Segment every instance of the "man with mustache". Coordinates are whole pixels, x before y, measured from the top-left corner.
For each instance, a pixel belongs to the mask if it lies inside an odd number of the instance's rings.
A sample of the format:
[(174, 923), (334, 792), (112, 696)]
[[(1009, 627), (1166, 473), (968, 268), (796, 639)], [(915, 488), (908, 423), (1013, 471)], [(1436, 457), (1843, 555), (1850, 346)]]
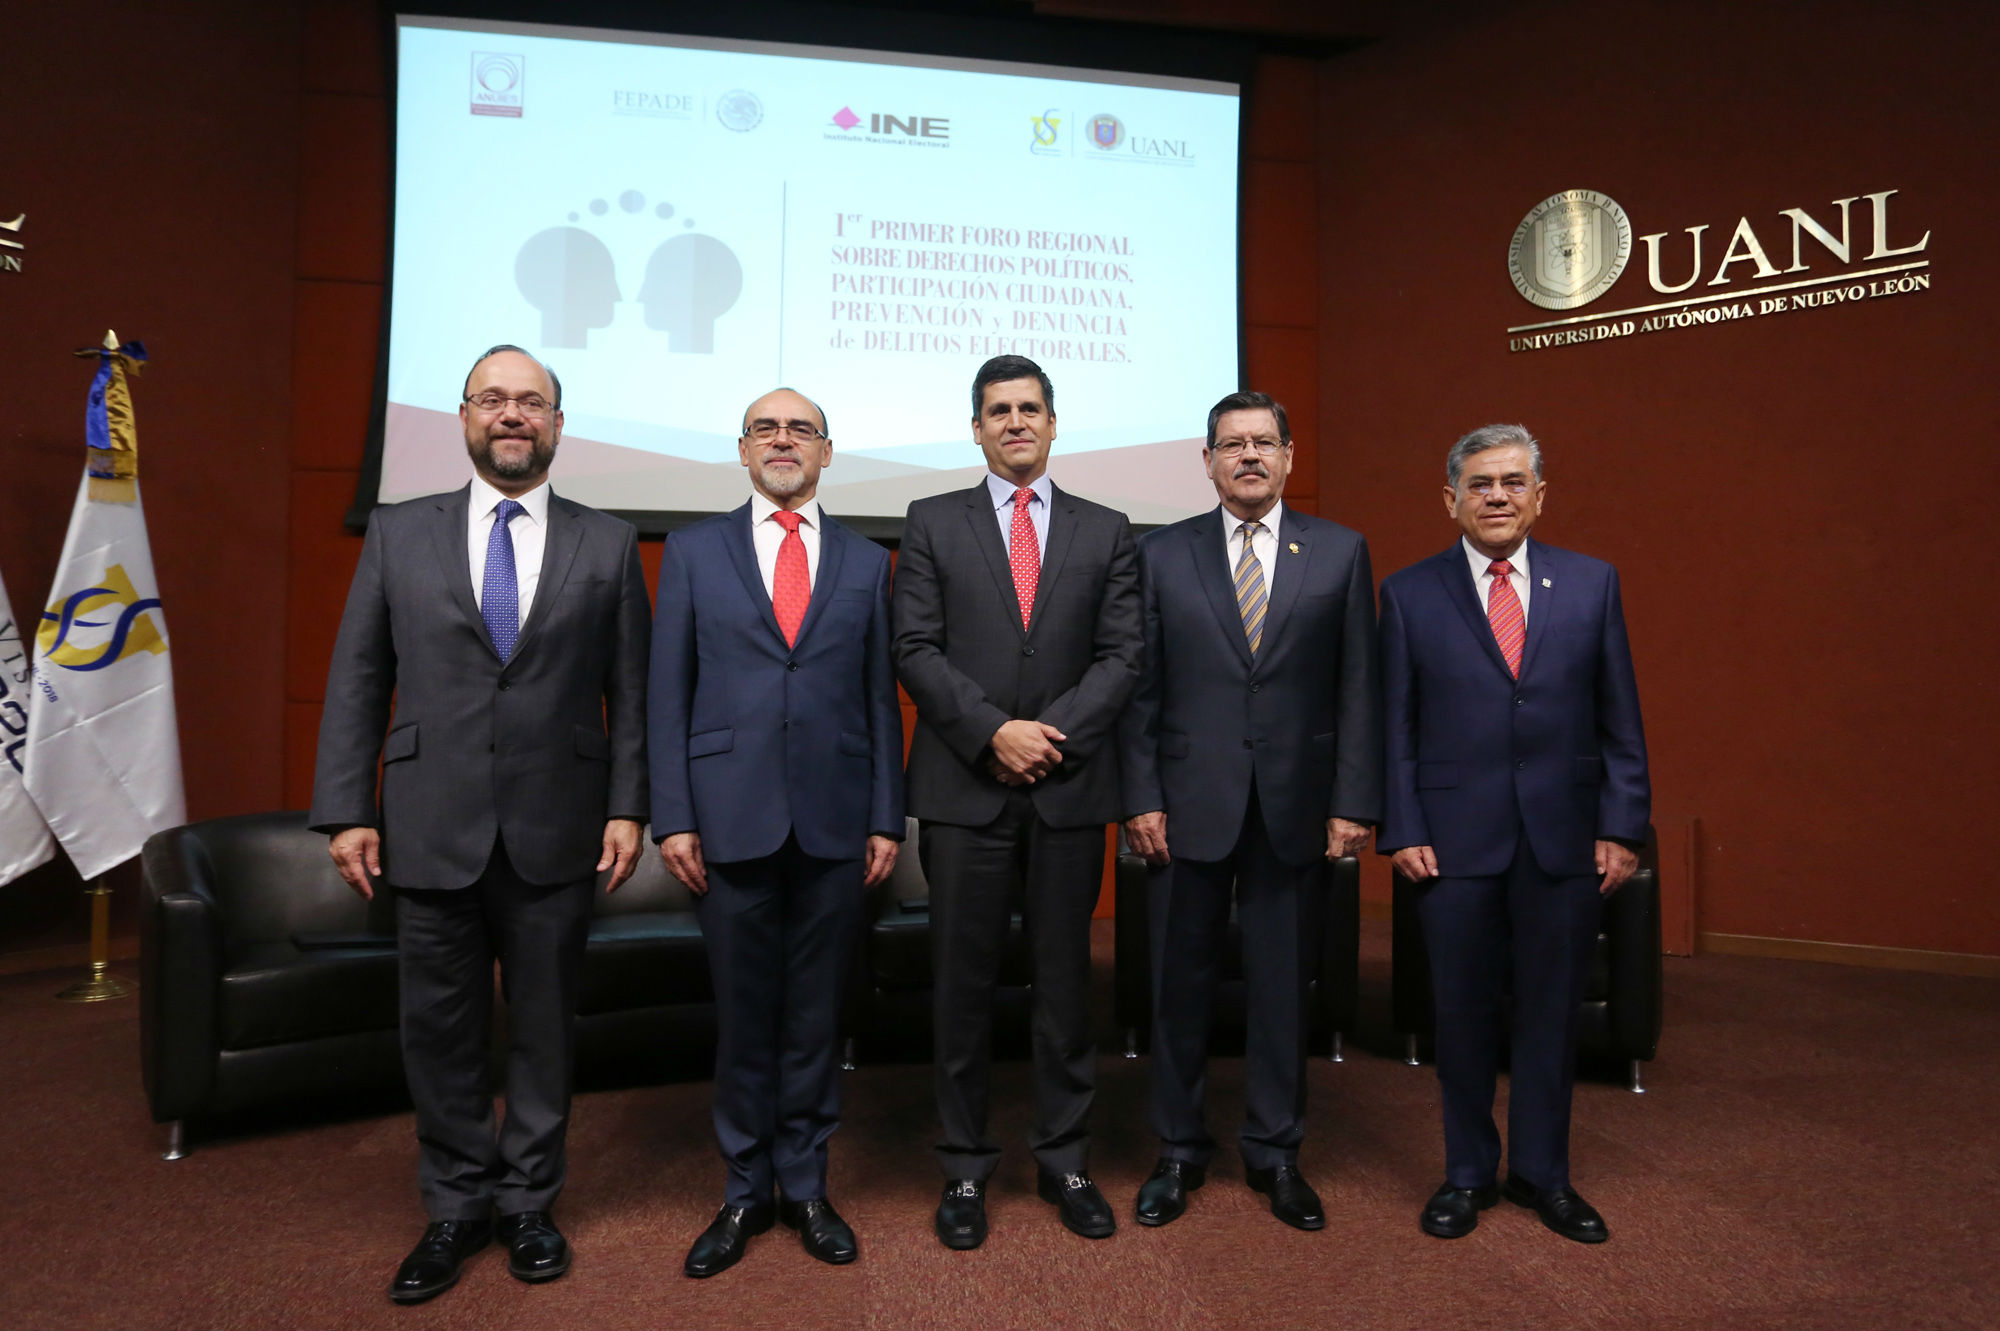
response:
[(884, 549), (831, 519), (816, 500), (817, 481), (833, 456), (824, 413), (802, 394), (782, 387), (758, 399), (744, 413), (738, 453), (754, 490), (747, 504), (669, 535), (662, 552), (648, 699), (654, 834), (669, 871), (694, 894), (714, 985), (718, 1030), (712, 1118), (726, 1169), (725, 1203), (685, 1257), (684, 1274), (705, 1279), (731, 1267), (775, 1218), (796, 1229), (809, 1255), (835, 1265), (858, 1258), (856, 1236), (827, 1196), (828, 1141), (839, 1122), (838, 1016), (865, 893), (893, 871), (904, 830), (901, 717), (890, 656), (889, 557)]
[(895, 583), (895, 652), (898, 672), (918, 711), (907, 771), (908, 810), (920, 820), (919, 852), (929, 885), (935, 1004), (935, 1085), (944, 1139), (936, 1152), (947, 1183), (935, 1219), (935, 1233), (951, 1249), (975, 1248), (986, 1239), (985, 1187), (1000, 1154), (987, 1130), (992, 1000), (1012, 910), (1020, 900), (1033, 962), (1034, 1146), (1041, 1195), (1071, 1231), (1094, 1239), (1112, 1235), (1116, 1219), (1088, 1173), (1088, 1114), (1094, 1090), (1094, 1051), (1089, 1028), (1089, 925), (1101, 880), (1107, 824), (1118, 815), (1117, 718), (1137, 677), (1140, 649), (1137, 555), (1125, 516), (1057, 489), (1046, 473), (1056, 422), (1052, 385), (1038, 364), (1007, 354), (982, 364), (972, 384), (972, 434), (988, 469), (971, 489), (918, 500), (908, 510)]
[[(520, 348), (501, 344), (481, 354), (466, 378), (459, 413), (474, 476), (466, 488), (374, 509), (330, 664), (309, 824), (331, 835), (329, 851), (342, 877), (364, 898), (385, 884), (396, 892), (402, 1044), (420, 1144), (419, 1188), (430, 1223), (388, 1290), (396, 1303), (422, 1302), (455, 1284), (464, 1260), (497, 1236), (510, 1247), (509, 1271), (524, 1282), (555, 1279), (570, 1267), (570, 1248), (549, 1214), (564, 1182), (576, 998), (595, 876), (608, 870), (607, 892), (631, 876), (647, 811), (644, 692), (650, 608), (631, 525), (552, 494), (546, 482), (564, 421), (556, 375)], [(486, 1082), (495, 960), (507, 995), (510, 1033), (505, 1120), (498, 1128)]]
[(1306, 994), (1322, 916), (1328, 863), (1361, 849), (1382, 809), (1381, 724), (1373, 585), (1366, 542), (1355, 532), (1281, 503), (1294, 451), (1284, 407), (1265, 393), (1240, 391), (1222, 398), (1209, 413), (1203, 463), (1221, 501), (1218, 509), (1150, 533), (1140, 542), (1147, 652), (1144, 674), (1121, 725), (1126, 843), (1147, 861), (1153, 995), (1152, 1122), (1162, 1144), (1159, 1160), (1137, 1196), (1139, 1222), (1162, 1226), (1182, 1215), (1216, 1148), (1203, 1119), (1211, 1008), (1233, 894), (1241, 930), (1247, 998), (1245, 1122), (1238, 1140), (1249, 1186), (1268, 1196), (1274, 1216), (1297, 1229), (1318, 1230), (1326, 1223), (1321, 1201), (1298, 1167), (1305, 1103)]
[[(1417, 907), (1432, 974), (1447, 1177), (1420, 1214), (1420, 1228), (1439, 1238), (1463, 1238), (1500, 1196), (1535, 1211), (1549, 1230), (1586, 1244), (1609, 1238), (1604, 1219), (1570, 1186), (1568, 1140), (1579, 1011), (1602, 915), (1602, 899), (1632, 875), (1648, 832), (1650, 787), (1642, 722), (1617, 573), (1608, 563), (1529, 539), (1546, 498), (1541, 445), (1520, 425), (1492, 425), (1467, 433), (1448, 450), (1443, 500), (1462, 533), (1446, 550), (1387, 578), (1382, 587), (1381, 633), (1387, 734), (1387, 811), (1377, 846), (1420, 891)], [(1502, 990), (1512, 991), (1507, 1179), (1497, 1180), (1502, 1143), (1491, 1114), (1502, 1043)]]

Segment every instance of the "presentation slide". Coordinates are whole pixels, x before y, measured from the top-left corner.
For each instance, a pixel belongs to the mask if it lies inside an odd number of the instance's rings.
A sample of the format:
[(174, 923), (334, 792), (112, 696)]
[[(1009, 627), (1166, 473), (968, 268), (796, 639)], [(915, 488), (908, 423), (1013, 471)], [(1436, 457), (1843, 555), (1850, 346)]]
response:
[(726, 511), (750, 493), (736, 448), (743, 408), (774, 386), (791, 386), (823, 406), (835, 450), (818, 495), (834, 515), (900, 518), (910, 500), (971, 484), (985, 469), (971, 431), (970, 379), (987, 357), (1013, 352), (1039, 362), (1055, 384), (1054, 480), (1146, 523), (1171, 521), (1214, 505), (1198, 456), (1209, 405), (1238, 386), (1238, 86), (1228, 83), (868, 51), (405, 16), (398, 18), (394, 248), (380, 501), (461, 486), (469, 473), (457, 411), (465, 370), (487, 345), (514, 342), (546, 361), (563, 380), (564, 437), (551, 477), (560, 494), (603, 509), (675, 513)]

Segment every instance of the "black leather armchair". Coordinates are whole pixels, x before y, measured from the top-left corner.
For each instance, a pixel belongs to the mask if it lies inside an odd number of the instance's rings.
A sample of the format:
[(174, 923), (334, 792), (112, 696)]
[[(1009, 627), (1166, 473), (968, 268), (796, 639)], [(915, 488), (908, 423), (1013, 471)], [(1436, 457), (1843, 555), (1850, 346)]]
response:
[[(1655, 1058), (1663, 1025), (1663, 962), (1657, 839), (1650, 830), (1637, 872), (1606, 900), (1582, 1008), (1578, 1050), (1580, 1059), (1623, 1063), (1631, 1091), (1643, 1093), (1642, 1064)], [(1435, 1022), (1430, 970), (1416, 906), (1418, 886), (1397, 872), (1393, 886), (1392, 1017), (1396, 1031), (1404, 1036), (1406, 1062), (1415, 1066), (1431, 1045)]]
[[(1344, 1034), (1355, 1029), (1358, 1004), (1359, 942), (1359, 860), (1348, 856), (1325, 867), (1326, 881), (1317, 966), (1310, 983), (1309, 1008), (1313, 1023), (1313, 1040), (1322, 1040), (1332, 1062), (1344, 1061)], [(1117, 862), (1115, 889), (1115, 1019), (1125, 1029), (1126, 1057), (1135, 1057), (1149, 1045), (1152, 1013), (1152, 971), (1147, 866), (1138, 855), (1121, 849)], [(1237, 1048), (1244, 1006), (1242, 938), (1232, 901), (1216, 999), (1215, 1043)]]
[[(141, 1054), (144, 1084), (155, 1121), (171, 1124), (170, 1160), (185, 1152), (184, 1125), (278, 1102), (406, 1096), (398, 1032), (398, 988), (393, 895), (385, 890), (364, 902), (340, 880), (326, 852), (326, 837), (307, 830), (302, 810), (221, 818), (165, 831), (150, 838), (143, 851)], [(650, 844), (633, 878), (609, 897), (598, 886), (580, 986), (577, 1053), (580, 1078), (597, 1069), (644, 1067), (650, 1076), (675, 1035), (697, 1048), (696, 1075), (707, 1075), (713, 1036), (713, 997), (705, 949), (687, 891), (670, 876)]]
[[(930, 1056), (933, 1021), (933, 973), (929, 907), (930, 889), (920, 861), (918, 820), (909, 817), (896, 867), (888, 880), (873, 890), (866, 910), (859, 962), (854, 968), (846, 1016), (848, 1032), (846, 1066), (853, 1067), (856, 1039), (875, 1052)], [(995, 1041), (1007, 1050), (1026, 1046), (1032, 991), (1032, 965), (1026, 942), (1022, 915), (1018, 906), (1012, 913), (995, 996)]]

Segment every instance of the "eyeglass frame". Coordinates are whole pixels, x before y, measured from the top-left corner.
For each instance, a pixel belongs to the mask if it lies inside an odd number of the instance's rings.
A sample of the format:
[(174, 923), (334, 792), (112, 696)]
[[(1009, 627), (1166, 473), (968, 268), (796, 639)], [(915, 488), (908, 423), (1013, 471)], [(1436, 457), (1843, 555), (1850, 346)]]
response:
[(1290, 440), (1260, 440), (1219, 442), (1208, 450), (1224, 458), (1239, 458), (1247, 451), (1251, 451), (1261, 458), (1273, 457), (1292, 444)]
[[(543, 419), (552, 416), (560, 411), (559, 404), (553, 403), (538, 393), (531, 393), (515, 396), (502, 394), (492, 388), (477, 394), (462, 395), (461, 402), (489, 414), (501, 415), (509, 404), (515, 405), (526, 419)], [(492, 406), (478, 400), (489, 395), (498, 399)], [(540, 408), (531, 407), (527, 404), (530, 399), (540, 403)]]
[[(819, 440), (830, 440), (830, 435), (807, 421), (799, 420), (781, 421), (761, 420), (745, 424), (742, 438), (752, 439), (759, 443), (770, 443), (782, 436), (802, 445), (807, 445)], [(760, 436), (760, 427), (766, 432)]]

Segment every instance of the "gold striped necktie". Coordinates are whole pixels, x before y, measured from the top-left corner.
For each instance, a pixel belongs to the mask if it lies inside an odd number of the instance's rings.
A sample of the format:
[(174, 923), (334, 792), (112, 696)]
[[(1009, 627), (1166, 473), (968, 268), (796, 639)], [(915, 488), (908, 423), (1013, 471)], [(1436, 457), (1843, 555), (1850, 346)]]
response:
[(1235, 592), (1249, 649), (1254, 658), (1259, 648), (1268, 602), (1263, 569), (1253, 550), (1253, 537), (1264, 530), (1262, 523), (1244, 522), (1239, 529), (1242, 537), (1242, 551), (1234, 573)]

